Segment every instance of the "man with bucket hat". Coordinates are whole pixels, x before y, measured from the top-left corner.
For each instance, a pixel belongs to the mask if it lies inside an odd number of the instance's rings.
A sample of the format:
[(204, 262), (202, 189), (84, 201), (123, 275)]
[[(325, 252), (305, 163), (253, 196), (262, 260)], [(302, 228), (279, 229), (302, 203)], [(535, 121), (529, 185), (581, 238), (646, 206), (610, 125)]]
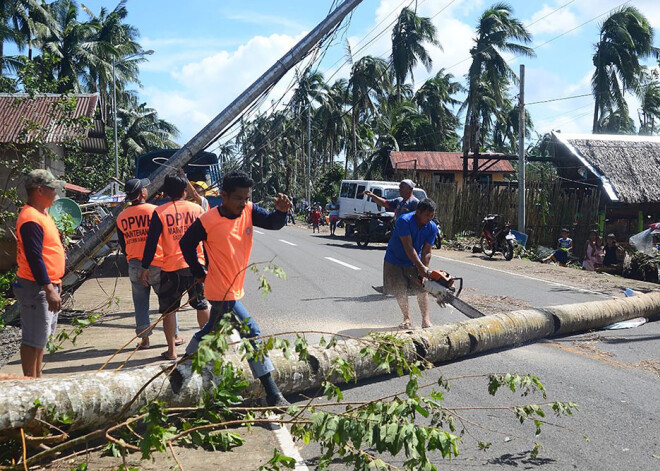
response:
[(65, 182), (54, 177), (50, 171), (43, 169), (36, 169), (26, 175), (25, 182), (28, 198), (27, 202), (20, 211), (16, 225), (18, 271), (12, 288), (19, 304), (22, 333), (20, 352), (23, 375), (31, 377), (41, 377), (43, 351), (50, 337), (54, 334), (61, 305), (61, 281), (65, 271), (65, 254), (58, 229), (48, 211), (57, 197), (56, 191), (63, 191)]

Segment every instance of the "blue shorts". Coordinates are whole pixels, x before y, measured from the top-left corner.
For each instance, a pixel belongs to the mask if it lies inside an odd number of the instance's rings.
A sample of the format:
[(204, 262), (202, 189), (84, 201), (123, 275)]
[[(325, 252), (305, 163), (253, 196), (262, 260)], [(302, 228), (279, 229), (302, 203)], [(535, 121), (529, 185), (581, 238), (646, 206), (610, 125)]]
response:
[(558, 249), (553, 254), (558, 263), (566, 264), (568, 261), (568, 251), (563, 249)]

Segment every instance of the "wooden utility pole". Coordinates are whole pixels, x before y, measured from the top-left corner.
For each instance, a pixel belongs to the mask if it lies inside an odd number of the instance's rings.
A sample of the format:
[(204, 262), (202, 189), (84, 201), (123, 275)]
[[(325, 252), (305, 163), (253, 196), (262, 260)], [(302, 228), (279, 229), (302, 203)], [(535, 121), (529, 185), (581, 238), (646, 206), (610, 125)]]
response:
[(525, 67), (522, 63), (520, 66), (520, 81), (519, 104), (519, 148), (518, 153), (519, 157), (518, 162), (519, 162), (518, 169), (519, 174), (518, 178), (519, 182), (519, 197), (518, 220), (518, 232), (525, 233), (525, 227), (526, 223), (525, 204), (526, 200), (525, 195), (525, 136), (526, 125), (525, 120), (524, 83)]

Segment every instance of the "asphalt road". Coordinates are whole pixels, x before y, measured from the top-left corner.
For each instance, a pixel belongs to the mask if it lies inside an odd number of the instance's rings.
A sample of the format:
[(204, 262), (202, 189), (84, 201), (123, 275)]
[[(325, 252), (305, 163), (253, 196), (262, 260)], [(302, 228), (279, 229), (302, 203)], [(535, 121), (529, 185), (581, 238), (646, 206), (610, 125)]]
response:
[[(459, 458), (444, 464), (438, 455), (436, 464), (458, 469), (487, 468), (610, 470), (641, 470), (660, 469), (660, 363), (660, 323), (656, 322), (630, 330), (608, 331), (565, 337), (452, 362), (425, 372), (428, 382), (436, 381), (439, 376), (450, 377), (498, 372), (534, 373), (544, 382), (549, 394), (548, 400), (574, 401), (580, 405), (580, 412), (568, 419), (549, 417), (540, 437), (534, 437), (532, 425), (520, 425), (509, 412), (498, 410), (463, 410), (466, 431)], [(273, 291), (265, 297), (258, 293), (255, 274), (247, 273), (245, 304), (256, 317), (265, 333), (317, 330), (361, 335), (373, 330), (388, 330), (400, 322), (401, 314), (394, 300), (382, 297), (372, 289), (372, 285), (380, 285), (385, 245), (380, 243), (362, 250), (342, 237), (330, 238), (328, 234), (314, 235), (298, 227), (286, 227), (280, 231), (273, 232), (256, 229), (252, 262), (272, 261), (286, 272), (287, 280), (280, 280), (268, 275)], [(506, 296), (537, 307), (605, 299), (607, 295), (501, 271), (503, 259), (496, 259), (486, 268), (445, 258), (438, 251), (430, 265), (465, 278), (468, 293), (489, 296)], [(544, 401), (541, 397), (525, 398), (502, 391), (494, 399), (487, 394), (485, 379), (465, 379), (452, 382), (451, 391), (445, 394), (447, 407), (504, 406)], [(406, 379), (384, 378), (344, 389), (345, 400), (370, 400), (404, 390)], [(432, 303), (432, 320), (435, 324), (465, 320), (464, 316), (450, 308), (441, 309)], [(310, 444), (300, 452), (312, 470), (319, 450)], [(535, 460), (528, 455), (536, 440), (546, 447)], [(419, 326), (419, 311), (411, 297), (413, 321)], [(477, 451), (477, 441), (492, 442), (488, 451)], [(385, 458), (394, 465), (401, 464), (405, 458)]]

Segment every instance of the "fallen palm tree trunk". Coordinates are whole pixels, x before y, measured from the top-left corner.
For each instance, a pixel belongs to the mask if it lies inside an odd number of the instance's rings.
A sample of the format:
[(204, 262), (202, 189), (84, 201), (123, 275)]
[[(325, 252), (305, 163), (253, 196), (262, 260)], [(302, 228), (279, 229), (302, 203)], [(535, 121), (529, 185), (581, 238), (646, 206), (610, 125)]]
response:
[[(164, 374), (165, 366), (153, 366), (120, 371), (82, 374), (66, 378), (59, 377), (25, 381), (11, 380), (1, 382), (0, 403), (0, 434), (19, 428), (40, 427), (38, 419), (45, 407), (62, 414), (71, 414), (74, 418), (74, 429), (97, 427), (114, 422), (121, 417), (134, 414), (144, 405), (156, 399), (166, 402), (170, 407), (196, 405), (203, 391), (212, 388), (217, 379), (209, 369), (201, 375), (192, 374), (190, 362), (178, 366), (175, 375)], [(504, 313), (414, 332), (399, 334), (404, 346), (403, 354), (410, 362), (422, 357), (429, 362), (443, 362), (468, 355), (521, 344), (556, 335), (580, 332), (637, 317), (645, 317), (651, 320), (660, 319), (660, 291), (634, 297)], [(331, 347), (309, 346), (309, 358), (306, 362), (295, 358), (287, 359), (277, 352), (272, 352), (271, 357), (275, 366), (275, 378), (284, 393), (299, 392), (320, 387), (324, 380), (343, 381), (335, 372), (337, 358), (352, 363), (358, 380), (383, 374), (370, 356), (361, 354), (362, 348), (369, 344), (357, 339), (340, 341)], [(253, 380), (245, 395), (249, 397), (258, 397), (262, 393), (258, 382)], [(229, 356), (229, 360), (251, 377), (246, 363), (236, 356)], [(36, 399), (42, 404), (41, 409), (35, 405)]]

